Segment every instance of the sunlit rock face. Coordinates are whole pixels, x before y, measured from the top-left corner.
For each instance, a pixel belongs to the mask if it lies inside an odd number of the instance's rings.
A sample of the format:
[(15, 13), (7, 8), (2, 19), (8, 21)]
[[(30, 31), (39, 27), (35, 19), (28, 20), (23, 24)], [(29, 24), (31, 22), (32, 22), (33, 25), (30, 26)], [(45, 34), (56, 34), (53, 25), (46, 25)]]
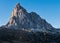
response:
[(19, 3), (17, 4), (16, 4), (15, 8), (14, 8), (11, 16), (9, 21), (6, 26), (8, 27), (6, 28), (10, 28), (13, 29), (11, 28), (16, 29), (20, 29), (24, 28), (25, 29), (29, 29), (34, 30), (34, 29), (46, 31), (46, 30), (50, 30), (54, 29), (50, 24), (45, 21), (47, 20), (42, 19), (38, 14), (34, 12), (29, 13), (25, 10), (27, 9), (24, 9)]

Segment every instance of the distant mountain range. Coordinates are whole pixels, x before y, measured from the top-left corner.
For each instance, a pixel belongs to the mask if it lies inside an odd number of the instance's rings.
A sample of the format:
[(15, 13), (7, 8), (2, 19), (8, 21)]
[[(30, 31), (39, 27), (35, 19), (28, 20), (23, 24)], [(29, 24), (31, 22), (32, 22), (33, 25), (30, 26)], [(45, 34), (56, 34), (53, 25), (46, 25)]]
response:
[[(8, 43), (10, 42), (11, 43), (25, 43), (25, 41), (28, 41), (26, 43), (41, 43), (39, 42), (44, 43), (58, 43), (60, 39), (60, 37), (58, 39), (58, 35), (59, 37), (60, 35), (60, 32), (50, 24), (44, 19), (40, 17), (37, 13), (33, 12), (28, 13), (26, 9), (24, 9), (18, 2), (13, 10), (12, 14), (10, 18), (10, 19), (6, 25), (0, 27), (0, 35), (1, 33), (0, 37), (1, 35), (0, 39), (1, 41), (0, 42), (2, 43), (2, 41)], [(56, 39), (57, 39), (57, 40), (56, 41)], [(7, 41), (8, 42), (6, 42), (6, 41)]]

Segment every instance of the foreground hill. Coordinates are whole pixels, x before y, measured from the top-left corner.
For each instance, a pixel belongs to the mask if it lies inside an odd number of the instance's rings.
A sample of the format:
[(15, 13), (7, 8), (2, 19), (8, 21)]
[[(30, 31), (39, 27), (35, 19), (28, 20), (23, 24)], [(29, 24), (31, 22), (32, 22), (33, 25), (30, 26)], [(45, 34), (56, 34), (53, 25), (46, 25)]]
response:
[(35, 32), (31, 31), (19, 30), (10, 29), (4, 28), (6, 29), (2, 28), (2, 30), (0, 27), (0, 43), (60, 43), (60, 34), (56, 33), (55, 34), (43, 32)]

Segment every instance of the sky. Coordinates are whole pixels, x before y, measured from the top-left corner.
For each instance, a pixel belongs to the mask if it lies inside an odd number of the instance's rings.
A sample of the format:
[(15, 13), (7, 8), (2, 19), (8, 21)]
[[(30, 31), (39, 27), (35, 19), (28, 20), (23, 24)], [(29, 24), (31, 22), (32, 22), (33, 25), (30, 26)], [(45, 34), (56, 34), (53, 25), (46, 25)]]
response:
[(35, 12), (41, 17), (44, 19), (54, 27), (56, 28), (60, 28), (60, 0), (0, 0), (0, 26), (7, 24), (7, 23), (9, 20), (13, 10), (16, 5), (16, 3), (20, 3), (20, 5), (24, 7), (29, 13), (33, 11), (34, 12)]

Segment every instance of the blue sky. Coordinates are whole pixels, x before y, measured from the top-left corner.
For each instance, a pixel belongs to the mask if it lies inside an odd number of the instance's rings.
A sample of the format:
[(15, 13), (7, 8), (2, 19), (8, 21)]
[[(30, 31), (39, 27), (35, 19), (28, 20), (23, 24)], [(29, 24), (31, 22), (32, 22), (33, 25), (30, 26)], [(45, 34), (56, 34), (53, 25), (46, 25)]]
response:
[(12, 13), (12, 11), (14, 8), (17, 2), (18, 4), (18, 1), (21, 5), (22, 6), (29, 12), (32, 12), (33, 11), (40, 15), (42, 18), (46, 19), (46, 21), (52, 25), (52, 26), (56, 28), (60, 28), (60, 0), (0, 0), (0, 26), (5, 25), (9, 20)]

